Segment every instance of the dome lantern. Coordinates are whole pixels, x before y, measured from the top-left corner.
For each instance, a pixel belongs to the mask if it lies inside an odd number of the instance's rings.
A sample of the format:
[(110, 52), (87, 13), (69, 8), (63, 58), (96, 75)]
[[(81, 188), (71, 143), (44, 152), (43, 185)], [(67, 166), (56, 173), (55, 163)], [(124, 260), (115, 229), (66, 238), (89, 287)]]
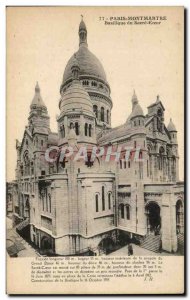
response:
[(87, 45), (87, 31), (86, 26), (83, 20), (83, 15), (81, 15), (81, 19), (82, 17), (79, 27), (79, 46), (82, 45), (88, 46)]
[(35, 93), (40, 93), (40, 88), (37, 80), (35, 88)]

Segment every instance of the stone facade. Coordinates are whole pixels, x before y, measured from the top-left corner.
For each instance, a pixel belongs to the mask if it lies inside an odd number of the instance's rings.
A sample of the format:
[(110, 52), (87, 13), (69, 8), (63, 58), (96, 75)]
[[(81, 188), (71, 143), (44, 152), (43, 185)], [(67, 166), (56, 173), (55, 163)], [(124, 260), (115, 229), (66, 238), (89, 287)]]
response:
[[(42, 99), (39, 84), (35, 88), (35, 94), (30, 107), (30, 112), (22, 141), (16, 143), (17, 156), (16, 179), (16, 195), (13, 202), (13, 210), (14, 216), (23, 220), (28, 219), (30, 224), (30, 239), (38, 247), (43, 250), (47, 250), (57, 255), (74, 255), (83, 253), (89, 249), (98, 254), (102, 245), (112, 240), (114, 244), (121, 232), (129, 236), (142, 238), (157, 231), (161, 236), (163, 249), (170, 252), (177, 252), (177, 234), (183, 233), (184, 222), (183, 218), (184, 204), (183, 184), (179, 182), (178, 171), (179, 159), (177, 137), (177, 131), (171, 119), (167, 128), (165, 125), (164, 114), (165, 109), (159, 95), (149, 107), (145, 116), (134, 91), (132, 98), (132, 111), (124, 124), (115, 128), (111, 128), (111, 117), (112, 101), (110, 95), (110, 87), (107, 81), (105, 72), (99, 60), (88, 50), (87, 39), (87, 28), (82, 20), (79, 27), (79, 49), (69, 60), (65, 70), (60, 90), (61, 97), (59, 103), (60, 114), (57, 119), (58, 133), (51, 132), (47, 108)], [(71, 158), (66, 158), (60, 163), (54, 159), (48, 163), (45, 157), (47, 149), (59, 149), (71, 145), (76, 153), (80, 147), (87, 146), (88, 152), (87, 161), (81, 160), (75, 161)], [(127, 161), (123, 149), (118, 162), (113, 159), (107, 163), (104, 155), (100, 155), (93, 163), (88, 159), (94, 145), (107, 149), (111, 146), (115, 149), (127, 147), (131, 149)]]

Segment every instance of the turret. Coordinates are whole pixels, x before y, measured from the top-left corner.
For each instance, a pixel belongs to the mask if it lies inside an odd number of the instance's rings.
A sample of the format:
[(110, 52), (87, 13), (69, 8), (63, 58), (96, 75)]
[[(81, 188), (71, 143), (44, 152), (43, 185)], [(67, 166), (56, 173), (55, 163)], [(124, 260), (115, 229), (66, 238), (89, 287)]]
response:
[(30, 114), (28, 119), (29, 125), (29, 130), (33, 133), (34, 128), (43, 128), (49, 131), (50, 129), (49, 119), (47, 108), (41, 96), (40, 89), (38, 82), (37, 81), (35, 88), (35, 93), (32, 102), (30, 106)]
[(135, 127), (144, 126), (144, 114), (142, 109), (138, 102), (138, 99), (135, 93), (135, 90), (134, 93), (132, 97), (132, 112), (130, 116), (130, 119), (132, 127)]
[(170, 121), (168, 125), (167, 129), (170, 134), (171, 141), (173, 144), (177, 144), (177, 131), (175, 126), (171, 118), (170, 117)]

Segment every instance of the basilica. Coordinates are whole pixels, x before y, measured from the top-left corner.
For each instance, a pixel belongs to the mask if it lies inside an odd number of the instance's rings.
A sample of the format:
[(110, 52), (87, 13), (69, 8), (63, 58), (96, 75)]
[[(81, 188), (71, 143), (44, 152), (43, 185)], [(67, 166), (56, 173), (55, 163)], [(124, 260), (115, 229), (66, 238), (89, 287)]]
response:
[[(57, 121), (58, 132), (52, 132), (50, 128), (50, 120), (47, 107), (38, 83), (35, 87), (34, 96), (31, 102), (27, 125), (24, 130), (22, 142), (16, 141), (17, 160), (16, 167), (16, 179), (13, 185), (13, 222), (19, 232), (25, 231), (30, 241), (42, 254), (53, 255), (84, 255), (89, 252), (95, 255), (104, 254), (130, 241), (137, 243), (143, 247), (155, 252), (164, 251), (176, 253), (183, 243), (184, 225), (184, 185), (179, 180), (179, 162), (177, 132), (174, 122), (170, 119), (166, 127), (164, 113), (164, 104), (159, 96), (155, 96), (155, 101), (148, 106), (146, 114), (142, 108), (135, 91), (131, 91), (131, 112), (124, 123), (113, 129), (111, 125), (111, 114), (113, 103), (111, 96), (111, 90), (103, 66), (96, 56), (89, 50), (87, 39), (87, 28), (83, 20), (81, 20), (78, 33), (79, 37), (79, 50), (71, 56), (65, 68), (60, 88), (59, 115)], [(74, 160), (70, 157), (65, 156), (61, 162), (57, 159), (46, 160), (47, 149), (54, 149), (59, 156), (59, 150), (67, 146), (72, 147), (75, 153), (82, 146), (88, 147), (87, 160)], [(118, 162), (113, 159), (107, 162), (104, 155), (98, 155), (93, 162), (90, 158), (91, 152), (94, 146), (107, 149), (111, 146), (115, 149), (128, 147), (130, 149), (129, 159), (125, 159), (125, 155), (122, 149)], [(138, 148), (139, 159), (134, 159)]]

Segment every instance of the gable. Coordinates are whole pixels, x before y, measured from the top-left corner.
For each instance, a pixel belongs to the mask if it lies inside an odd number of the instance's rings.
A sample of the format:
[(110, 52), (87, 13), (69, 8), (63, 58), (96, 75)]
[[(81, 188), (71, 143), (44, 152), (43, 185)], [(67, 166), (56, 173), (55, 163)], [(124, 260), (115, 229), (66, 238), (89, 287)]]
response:
[(23, 138), (21, 144), (20, 153), (21, 151), (21, 158), (22, 156), (26, 150), (30, 152), (32, 151), (33, 147), (33, 141), (31, 136), (27, 129), (25, 129), (23, 136)]

